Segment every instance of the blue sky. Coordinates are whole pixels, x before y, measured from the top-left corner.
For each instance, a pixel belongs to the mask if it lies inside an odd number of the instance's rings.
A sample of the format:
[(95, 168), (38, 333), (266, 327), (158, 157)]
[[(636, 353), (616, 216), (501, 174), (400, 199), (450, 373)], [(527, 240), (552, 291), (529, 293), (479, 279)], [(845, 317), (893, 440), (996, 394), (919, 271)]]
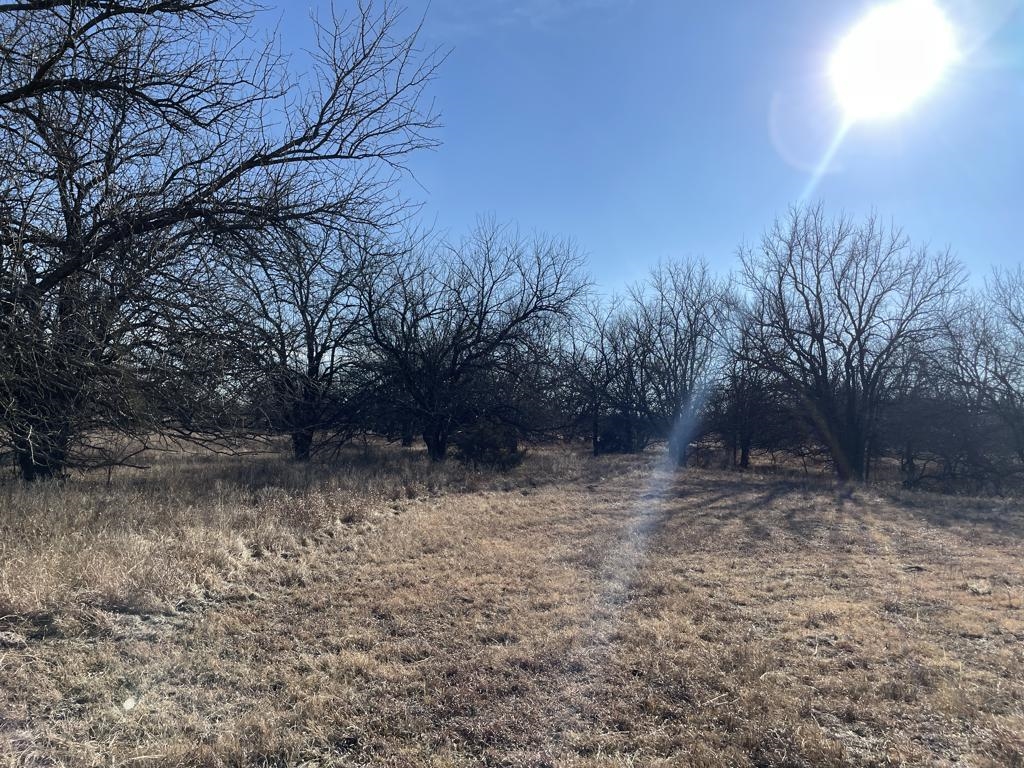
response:
[[(431, 90), (443, 119), (439, 150), (414, 156), (409, 164), (417, 180), (403, 183), (406, 196), (423, 203), (423, 220), (457, 236), (483, 214), (518, 223), (522, 228), (572, 237), (589, 256), (593, 276), (607, 290), (639, 278), (659, 259), (701, 255), (724, 270), (732, 266), (738, 245), (755, 243), (772, 219), (800, 198), (842, 119), (826, 73), (832, 48), (871, 4), (862, 0), (735, 0), (719, 2), (668, 0), (424, 0), (408, 0), (409, 21), (424, 16), (423, 43), (453, 49)], [(938, 89), (909, 113), (889, 122), (854, 126), (812, 194), (832, 211), (861, 215), (873, 209), (901, 225), (916, 242), (951, 248), (980, 277), (993, 265), (1009, 266), (1024, 261), (1024, 11), (1021, 0), (939, 0), (955, 24), (966, 55)], [(285, 48), (309, 46), (307, 13), (327, 2), (290, 2), (280, 24)]]

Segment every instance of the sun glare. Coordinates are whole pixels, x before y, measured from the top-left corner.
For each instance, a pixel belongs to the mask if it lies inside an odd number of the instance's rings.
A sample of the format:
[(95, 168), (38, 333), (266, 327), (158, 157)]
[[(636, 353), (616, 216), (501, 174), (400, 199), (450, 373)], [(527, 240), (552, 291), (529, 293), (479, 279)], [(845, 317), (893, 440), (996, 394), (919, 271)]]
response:
[(890, 118), (906, 111), (931, 91), (958, 57), (956, 42), (952, 26), (941, 9), (930, 0), (898, 0), (872, 9), (843, 39), (831, 60), (830, 75), (848, 122)]

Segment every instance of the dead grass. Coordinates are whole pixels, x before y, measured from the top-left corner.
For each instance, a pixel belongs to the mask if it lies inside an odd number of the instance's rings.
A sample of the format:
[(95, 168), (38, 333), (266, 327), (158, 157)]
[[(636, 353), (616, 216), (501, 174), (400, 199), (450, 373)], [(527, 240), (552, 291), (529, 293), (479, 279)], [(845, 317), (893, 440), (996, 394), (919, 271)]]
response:
[(699, 471), (674, 476), (644, 465), (541, 450), (510, 475), (479, 474), (460, 467), (430, 468), (419, 456), (396, 451), (305, 471), (275, 460), (177, 458), (141, 478), (126, 472), (108, 490), (99, 479), (81, 478), (60, 489), (7, 490), (0, 558), (0, 764), (14, 765), (757, 766), (1024, 766), (1024, 515), (1016, 501), (845, 492), (809, 482)]

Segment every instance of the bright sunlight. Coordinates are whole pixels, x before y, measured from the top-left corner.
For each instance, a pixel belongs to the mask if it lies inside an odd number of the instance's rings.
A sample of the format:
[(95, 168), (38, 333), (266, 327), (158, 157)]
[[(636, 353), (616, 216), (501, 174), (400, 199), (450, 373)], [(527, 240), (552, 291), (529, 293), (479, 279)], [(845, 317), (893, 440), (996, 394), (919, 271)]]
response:
[(872, 9), (844, 38), (832, 58), (830, 74), (840, 102), (849, 122), (885, 119), (904, 113), (931, 91), (958, 57), (954, 31), (943, 11), (930, 0), (898, 0)]

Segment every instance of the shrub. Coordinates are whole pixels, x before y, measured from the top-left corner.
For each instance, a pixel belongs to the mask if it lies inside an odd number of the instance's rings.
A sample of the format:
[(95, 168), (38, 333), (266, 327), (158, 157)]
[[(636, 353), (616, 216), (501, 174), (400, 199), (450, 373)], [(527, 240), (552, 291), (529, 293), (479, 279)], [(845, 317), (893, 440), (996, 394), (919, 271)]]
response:
[(489, 422), (482, 422), (458, 432), (454, 437), (459, 460), (473, 465), (501, 469), (508, 469), (518, 465), (522, 460), (524, 454), (519, 445), (519, 436), (516, 429), (508, 425)]

